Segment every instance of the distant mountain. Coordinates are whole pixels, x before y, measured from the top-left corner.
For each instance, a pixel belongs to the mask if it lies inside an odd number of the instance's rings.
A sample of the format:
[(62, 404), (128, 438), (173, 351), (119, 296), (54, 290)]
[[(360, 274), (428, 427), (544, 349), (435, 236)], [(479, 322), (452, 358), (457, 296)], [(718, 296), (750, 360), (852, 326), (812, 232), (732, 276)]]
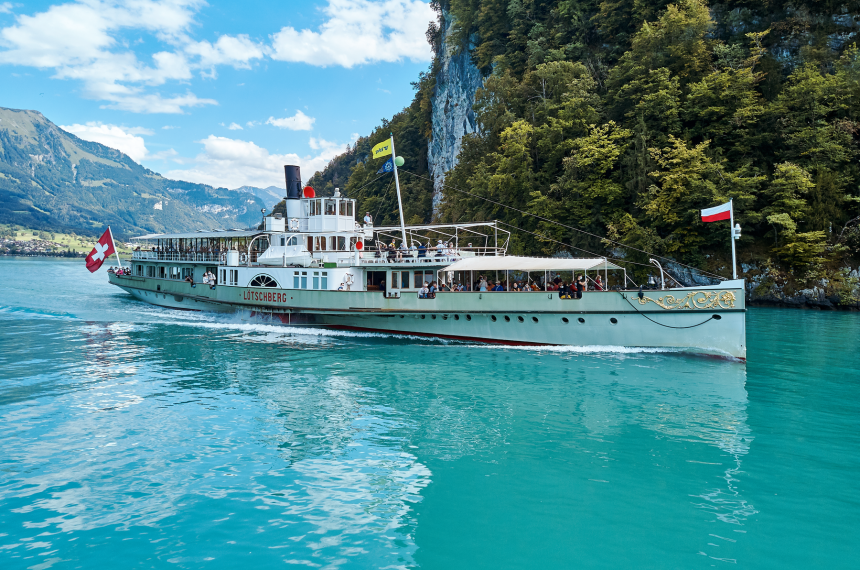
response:
[(264, 188), (259, 188), (251, 186), (243, 186), (236, 189), (237, 191), (251, 193), (261, 200), (266, 206), (268, 212), (279, 202), (285, 198), (285, 187), (271, 186)]
[(140, 233), (257, 226), (261, 208), (271, 209), (272, 199), (262, 200), (254, 193), (167, 179), (135, 162), (122, 152), (94, 142), (85, 141), (63, 130), (36, 111), (0, 108), (0, 223), (11, 223), (38, 229), (71, 230), (87, 234), (96, 233), (109, 224), (118, 236), (126, 237)]

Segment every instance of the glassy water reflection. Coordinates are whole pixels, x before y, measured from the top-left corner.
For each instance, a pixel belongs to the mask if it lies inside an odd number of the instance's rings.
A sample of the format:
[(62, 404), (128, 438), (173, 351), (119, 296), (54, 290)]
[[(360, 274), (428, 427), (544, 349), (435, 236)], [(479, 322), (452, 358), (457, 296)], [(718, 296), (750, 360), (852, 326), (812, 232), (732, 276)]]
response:
[[(630, 353), (583, 354), (569, 349), (512, 349), (280, 327), (204, 314), (177, 313), (141, 305), (95, 281), (79, 283), (67, 298), (35, 302), (22, 283), (11, 280), (0, 289), (0, 462), (0, 556), (7, 568), (95, 566), (121, 559), (150, 566), (215, 567), (296, 565), (351, 568), (422, 567), (690, 567), (740, 563), (765, 568), (799, 559), (788, 544), (776, 556), (762, 558), (776, 546), (771, 534), (805, 525), (793, 510), (791, 526), (781, 520), (762, 523), (762, 512), (796, 507), (774, 506), (766, 465), (749, 474), (748, 462), (762, 436), (773, 437), (772, 427), (751, 428), (747, 371), (757, 366), (668, 354)], [(842, 524), (856, 514), (857, 492), (846, 492)], [(837, 539), (829, 545), (837, 567), (848, 547)], [(54, 262), (53, 270), (73, 272), (78, 268)], [(761, 419), (781, 416), (758, 409)], [(848, 482), (840, 470), (832, 484)], [(819, 467), (799, 463), (794, 467), (814, 471)], [(759, 330), (773, 331), (763, 318)], [(802, 497), (801, 485), (788, 491)]]

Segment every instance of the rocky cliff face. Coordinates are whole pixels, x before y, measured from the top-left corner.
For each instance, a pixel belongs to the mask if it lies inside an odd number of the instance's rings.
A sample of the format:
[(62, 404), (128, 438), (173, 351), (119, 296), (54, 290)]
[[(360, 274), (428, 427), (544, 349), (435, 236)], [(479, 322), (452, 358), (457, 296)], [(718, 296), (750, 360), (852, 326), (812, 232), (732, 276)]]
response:
[(455, 55), (456, 47), (450, 41), (454, 20), (450, 14), (442, 11), (443, 37), (440, 53), (440, 67), (436, 77), (436, 86), (432, 101), (432, 139), (428, 145), (428, 167), (434, 182), (433, 215), (435, 219), (442, 199), (442, 186), (446, 173), (457, 164), (457, 158), (461, 148), (463, 135), (477, 132), (477, 121), (472, 107), (474, 103), (476, 91), (483, 85), (483, 77), (480, 71), (472, 62), (468, 50), (464, 49)]

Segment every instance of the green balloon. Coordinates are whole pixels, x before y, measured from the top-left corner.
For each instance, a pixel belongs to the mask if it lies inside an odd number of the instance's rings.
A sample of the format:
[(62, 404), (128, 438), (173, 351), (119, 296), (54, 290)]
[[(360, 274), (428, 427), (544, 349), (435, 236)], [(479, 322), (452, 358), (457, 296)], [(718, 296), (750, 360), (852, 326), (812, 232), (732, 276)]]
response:
[(397, 156), (394, 161), (395, 165), (399, 167), (403, 166), (405, 162), (404, 158), (400, 156)]

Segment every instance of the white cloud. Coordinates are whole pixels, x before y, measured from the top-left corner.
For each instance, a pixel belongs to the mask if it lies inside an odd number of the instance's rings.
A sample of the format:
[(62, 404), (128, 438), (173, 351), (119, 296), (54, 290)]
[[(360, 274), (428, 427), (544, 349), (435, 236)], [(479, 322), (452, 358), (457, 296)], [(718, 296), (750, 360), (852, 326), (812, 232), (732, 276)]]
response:
[[(206, 3), (202, 0), (80, 0), (52, 6), (43, 12), (16, 16), (16, 24), (0, 29), (0, 64), (20, 65), (53, 70), (55, 79), (81, 80), (85, 97), (107, 102), (103, 107), (145, 113), (182, 113), (188, 107), (217, 104), (214, 100), (199, 98), (192, 93), (167, 95), (152, 91), (152, 87), (164, 85), (167, 81), (186, 81), (191, 79), (194, 70), (207, 69), (214, 75), (214, 65), (226, 64), (245, 68), (254, 57), (262, 57), (262, 49), (245, 36), (221, 36), (215, 43), (191, 41), (187, 34), (197, 10)], [(142, 62), (119, 35), (130, 30), (147, 32), (168, 49), (153, 54)]]
[(153, 134), (147, 129), (138, 127), (130, 128), (125, 128), (114, 125), (104, 124), (93, 122), (89, 122), (85, 124), (61, 125), (60, 127), (84, 140), (97, 142), (125, 153), (134, 161), (139, 162), (149, 155), (143, 138), (138, 134)]
[(8, 2), (2, 2), (4, 3), (0, 3), (0, 14), (7, 13), (11, 13), (14, 6), (12, 3)]
[(198, 155), (192, 168), (166, 172), (164, 177), (233, 188), (245, 185), (260, 187), (279, 186), (283, 184), (283, 165), (288, 164), (296, 164), (301, 167), (303, 179), (307, 180), (316, 172), (323, 169), (332, 158), (346, 150), (346, 146), (315, 138), (311, 147), (320, 152), (315, 156), (301, 157), (295, 153), (283, 154), (270, 154), (268, 150), (259, 146), (252, 142), (212, 135), (198, 142), (204, 145), (204, 152)]
[(202, 68), (209, 68), (208, 77), (215, 77), (215, 65), (230, 65), (236, 68), (251, 68), (250, 62), (255, 59), (260, 59), (264, 57), (264, 51), (263, 46), (249, 39), (248, 35), (239, 35), (234, 37), (223, 35), (213, 44), (207, 41), (203, 41), (190, 44), (185, 47), (185, 52), (199, 57), (198, 65)]
[(437, 17), (428, 4), (419, 0), (329, 0), (329, 5), (322, 10), (328, 18), (317, 31), (306, 29), (298, 31), (291, 27), (285, 27), (272, 36), (272, 58), (281, 61), (302, 62), (317, 66), (339, 65), (347, 68), (366, 63), (400, 61), (405, 58), (415, 61), (430, 61), (433, 53), (424, 36), (429, 23)]
[(175, 149), (171, 148), (166, 150), (151, 154), (150, 153), (147, 157), (148, 160), (166, 160), (170, 159), (178, 163), (182, 163), (182, 159), (178, 157), (178, 153)]
[(315, 118), (309, 117), (299, 110), (297, 110), (295, 116), (278, 119), (271, 117), (265, 123), (278, 127), (296, 131), (303, 130), (311, 130), (315, 121)]
[(234, 122), (232, 122), (227, 128), (230, 130), (243, 130), (243, 127), (240, 125)]

